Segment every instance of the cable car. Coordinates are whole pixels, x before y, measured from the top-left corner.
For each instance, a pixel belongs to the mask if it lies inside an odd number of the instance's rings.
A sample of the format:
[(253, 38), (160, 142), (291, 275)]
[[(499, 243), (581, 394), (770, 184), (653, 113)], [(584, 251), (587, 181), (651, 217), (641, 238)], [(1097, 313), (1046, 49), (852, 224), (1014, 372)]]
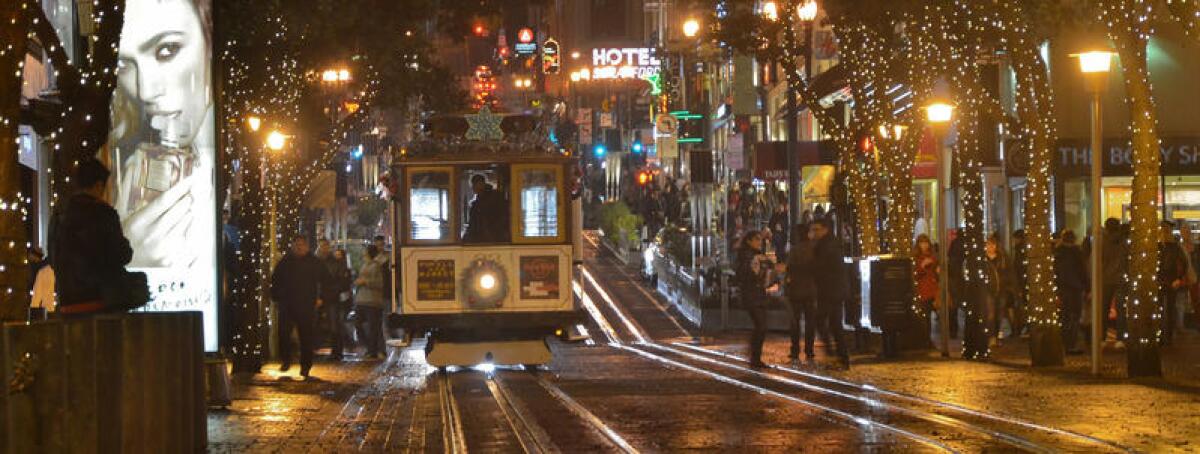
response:
[[(395, 197), (397, 260), (394, 282), (398, 282), (399, 313), (395, 318), (408, 336), (426, 337), (426, 361), (433, 366), (472, 366), (485, 363), (536, 365), (551, 361), (548, 336), (563, 336), (584, 319), (572, 290), (581, 253), (581, 202), (573, 196), (577, 186), (577, 160), (551, 143), (510, 140), (464, 140), (441, 133), (438, 139), (409, 143), (394, 157), (391, 171), (397, 180)], [(508, 129), (528, 129), (534, 120), (516, 116), (503, 119)], [(442, 122), (460, 120), (441, 118)]]

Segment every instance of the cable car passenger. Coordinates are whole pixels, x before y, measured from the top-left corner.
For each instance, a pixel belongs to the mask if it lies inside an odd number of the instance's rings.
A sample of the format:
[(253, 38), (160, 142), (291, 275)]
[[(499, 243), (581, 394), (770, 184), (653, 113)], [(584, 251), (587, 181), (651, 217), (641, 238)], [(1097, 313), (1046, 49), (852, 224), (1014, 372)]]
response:
[(470, 204), (466, 230), (463, 236), (463, 243), (498, 243), (507, 242), (509, 238), (508, 202), (502, 192), (495, 189), (493, 185), (488, 183), (487, 177), (482, 174), (476, 174), (471, 179), (472, 189), (475, 195)]

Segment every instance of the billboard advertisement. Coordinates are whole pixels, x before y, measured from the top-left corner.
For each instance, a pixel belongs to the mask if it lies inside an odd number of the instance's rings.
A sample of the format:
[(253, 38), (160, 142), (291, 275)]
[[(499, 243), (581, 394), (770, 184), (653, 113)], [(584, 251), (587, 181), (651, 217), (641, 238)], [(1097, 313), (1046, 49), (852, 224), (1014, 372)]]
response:
[(212, 84), (212, 0), (129, 0), (125, 3), (123, 27), (119, 44), (118, 83), (113, 99), (107, 158), (113, 177), (110, 187), (112, 200), (134, 252), (129, 269), (147, 273), (152, 298), (145, 311), (199, 311), (203, 313), (205, 351), (217, 350), (217, 256), (215, 106)]

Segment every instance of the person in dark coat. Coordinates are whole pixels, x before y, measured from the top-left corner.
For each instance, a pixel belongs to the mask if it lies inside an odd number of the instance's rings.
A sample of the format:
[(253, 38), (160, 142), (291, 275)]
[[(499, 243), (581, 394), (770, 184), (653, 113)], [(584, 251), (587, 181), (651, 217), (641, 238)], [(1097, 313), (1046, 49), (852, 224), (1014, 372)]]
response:
[(79, 163), (73, 180), (79, 190), (69, 197), (55, 214), (50, 229), (50, 255), (55, 274), (55, 289), (58, 299), (58, 312), (66, 316), (76, 316), (124, 310), (130, 307), (109, 307), (104, 298), (105, 288), (115, 282), (120, 282), (133, 255), (130, 243), (123, 233), (118, 213), (104, 198), (110, 171), (96, 159), (88, 159)]
[(817, 295), (818, 329), (828, 333), (836, 345), (836, 353), (843, 367), (849, 368), (849, 357), (842, 330), (844, 303), (849, 294), (843, 247), (839, 238), (833, 233), (831, 221), (826, 217), (816, 221), (810, 228), (811, 236), (816, 243), (814, 248), (813, 279), (816, 284)]
[(463, 237), (463, 242), (474, 243), (509, 242), (509, 230), (508, 203), (503, 194), (488, 183), (486, 177), (480, 173), (472, 177), (471, 182), (475, 196), (471, 202), (468, 211), (467, 227)]
[(1027, 325), (1026, 319), (1028, 295), (1027, 290), (1028, 263), (1027, 259), (1028, 251), (1024, 230), (1020, 229), (1013, 232), (1012, 259), (1011, 265), (1013, 280), (1012, 288), (1013, 296), (1009, 309), (1009, 318), (1012, 325), (1013, 336), (1023, 335)]
[(777, 203), (774, 211), (768, 221), (768, 225), (772, 233), (771, 238), (776, 257), (781, 260), (785, 257), (789, 241), (787, 225), (788, 221), (787, 200), (784, 198)]
[(279, 371), (286, 372), (291, 368), (292, 352), (291, 333), (296, 330), (300, 341), (300, 376), (307, 378), (311, 370), (316, 338), (316, 308), (322, 304), (320, 296), (323, 283), (329, 282), (326, 269), (319, 259), (311, 255), (308, 240), (298, 235), (291, 243), (289, 251), (277, 265), (271, 277), (271, 296), (276, 301), (279, 315), (279, 329), (278, 333), (279, 351), (282, 364)]
[(955, 231), (950, 233), (952, 237), (947, 254), (948, 276), (948, 292), (951, 302), (949, 306), (949, 327), (950, 337), (957, 339), (959, 331), (958, 314), (960, 308), (969, 304), (969, 290), (963, 274), (966, 262), (966, 250), (962, 240), (962, 231)]
[(761, 357), (767, 329), (766, 312), (768, 301), (765, 285), (771, 265), (764, 263), (763, 252), (763, 237), (759, 231), (750, 230), (743, 239), (738, 252), (735, 270), (735, 274), (742, 304), (748, 312), (754, 327), (750, 339), (750, 367), (764, 367)]
[(785, 292), (791, 308), (792, 314), (790, 329), (791, 340), (790, 359), (798, 360), (800, 350), (800, 318), (804, 318), (804, 350), (806, 361), (812, 362), (814, 358), (814, 346), (816, 330), (816, 284), (812, 278), (815, 243), (809, 239), (809, 227), (805, 224), (797, 224), (791, 233), (792, 247), (787, 255), (786, 282)]
[(1161, 225), (1157, 281), (1159, 288), (1158, 296), (1160, 307), (1165, 309), (1165, 316), (1161, 321), (1163, 345), (1168, 345), (1172, 342), (1175, 327), (1176, 309), (1177, 305), (1176, 300), (1180, 291), (1186, 287), (1187, 283), (1188, 265), (1184, 250), (1176, 240), (1173, 234), (1174, 225), (1168, 221), (1164, 221)]
[(1117, 316), (1115, 326), (1118, 341), (1124, 338), (1125, 326), (1125, 319), (1124, 302), (1118, 300), (1118, 295), (1128, 288), (1127, 275), (1129, 256), (1129, 248), (1125, 237), (1122, 232), (1120, 221), (1114, 218), (1108, 218), (1105, 223), (1102, 239), (1101, 259), (1102, 279), (1101, 303), (1103, 307), (1102, 318), (1105, 333), (1110, 328), (1114, 328), (1113, 323), (1107, 316), (1109, 306), (1114, 305)]
[(1080, 354), (1084, 352), (1076, 348), (1076, 340), (1079, 336), (1084, 294), (1088, 288), (1088, 278), (1084, 255), (1080, 247), (1075, 243), (1076, 237), (1072, 230), (1064, 230), (1059, 237), (1059, 244), (1055, 249), (1055, 270), (1056, 284), (1060, 301), (1060, 319), (1064, 347), (1069, 354)]
[(320, 239), (318, 245), (317, 257), (325, 268), (327, 281), (321, 285), (321, 296), (328, 323), (331, 346), (331, 359), (340, 361), (343, 357), (346, 336), (346, 315), (349, 309), (346, 302), (342, 302), (342, 293), (350, 291), (351, 281), (351, 272), (344, 256), (339, 260), (334, 253), (331, 243), (326, 239)]

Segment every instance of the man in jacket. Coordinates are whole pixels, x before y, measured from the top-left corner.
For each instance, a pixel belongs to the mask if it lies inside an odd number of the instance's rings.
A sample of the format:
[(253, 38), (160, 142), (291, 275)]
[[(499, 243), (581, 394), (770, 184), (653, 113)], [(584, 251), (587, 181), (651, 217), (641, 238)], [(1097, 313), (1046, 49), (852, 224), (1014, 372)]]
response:
[(384, 298), (385, 284), (384, 275), (388, 261), (375, 244), (367, 246), (365, 259), (355, 282), (356, 288), (355, 301), (357, 313), (361, 315), (363, 336), (361, 336), (366, 346), (365, 356), (373, 358), (378, 358), (382, 356), (385, 350), (385, 346), (383, 334), (383, 313), (386, 303)]
[(1173, 233), (1174, 225), (1168, 221), (1163, 221), (1161, 225), (1157, 281), (1159, 288), (1159, 297), (1160, 307), (1165, 308), (1165, 315), (1161, 321), (1162, 336), (1163, 344), (1168, 345), (1172, 342), (1176, 319), (1176, 301), (1179, 291), (1187, 286), (1187, 279), (1188, 265), (1182, 248), (1176, 240)]
[(816, 313), (816, 284), (813, 279), (814, 242), (809, 239), (809, 227), (805, 224), (796, 224), (791, 235), (792, 246), (787, 255), (786, 282), (786, 295), (792, 310), (792, 316), (790, 328), (791, 342), (789, 358), (798, 361), (800, 349), (800, 318), (804, 318), (804, 350), (806, 361), (812, 362), (814, 358), (814, 345), (817, 328)]
[(842, 325), (844, 302), (848, 296), (847, 277), (842, 243), (833, 232), (831, 222), (827, 217), (816, 221), (810, 228), (815, 244), (812, 270), (817, 292), (818, 328), (828, 333), (836, 345), (836, 353), (843, 368), (849, 368), (848, 349), (844, 340)]
[(1080, 354), (1084, 352), (1076, 348), (1076, 340), (1079, 336), (1084, 294), (1087, 290), (1089, 281), (1083, 251), (1076, 243), (1076, 237), (1073, 231), (1067, 230), (1061, 233), (1059, 244), (1054, 251), (1056, 284), (1060, 301), (1060, 320), (1062, 328), (1061, 334), (1065, 350), (1070, 354)]
[(1123, 338), (1122, 334), (1125, 330), (1125, 314), (1123, 301), (1114, 301), (1118, 294), (1118, 290), (1126, 283), (1126, 275), (1128, 267), (1129, 251), (1125, 238), (1121, 231), (1120, 221), (1114, 218), (1110, 218), (1105, 221), (1102, 239), (1101, 260), (1102, 277), (1101, 288), (1102, 319), (1105, 333), (1112, 325), (1107, 316), (1109, 304), (1115, 304), (1117, 316), (1116, 324), (1117, 336), (1118, 341)]
[(331, 243), (328, 239), (320, 239), (318, 243), (317, 257), (325, 268), (327, 281), (322, 283), (320, 296), (327, 316), (331, 346), (331, 360), (343, 360), (344, 341), (347, 334), (345, 329), (346, 313), (348, 309), (341, 299), (341, 293), (350, 291), (349, 272), (348, 265), (344, 261), (339, 261), (335, 257)]
[(326, 268), (318, 259), (310, 254), (308, 239), (298, 236), (292, 240), (289, 251), (277, 265), (271, 278), (271, 296), (276, 301), (279, 315), (279, 330), (278, 334), (279, 350), (282, 364), (280, 370), (286, 372), (291, 368), (292, 348), (291, 336), (293, 329), (297, 332), (300, 343), (300, 374), (307, 379), (312, 366), (315, 343), (315, 322), (316, 308), (322, 304), (320, 297), (322, 284), (328, 281)]
[(472, 188), (475, 195), (469, 206), (467, 227), (462, 240), (468, 243), (482, 243), (505, 242), (509, 241), (508, 234), (508, 203), (503, 194), (488, 183), (486, 177), (481, 174), (476, 174), (471, 179)]
[(78, 189), (55, 214), (50, 233), (51, 259), (55, 272), (55, 289), (58, 295), (59, 313), (69, 317), (123, 310), (130, 307), (109, 307), (104, 299), (105, 287), (121, 281), (127, 264), (131, 261), (133, 253), (128, 239), (124, 236), (118, 214), (104, 199), (110, 172), (103, 164), (93, 158), (79, 163), (73, 179)]

